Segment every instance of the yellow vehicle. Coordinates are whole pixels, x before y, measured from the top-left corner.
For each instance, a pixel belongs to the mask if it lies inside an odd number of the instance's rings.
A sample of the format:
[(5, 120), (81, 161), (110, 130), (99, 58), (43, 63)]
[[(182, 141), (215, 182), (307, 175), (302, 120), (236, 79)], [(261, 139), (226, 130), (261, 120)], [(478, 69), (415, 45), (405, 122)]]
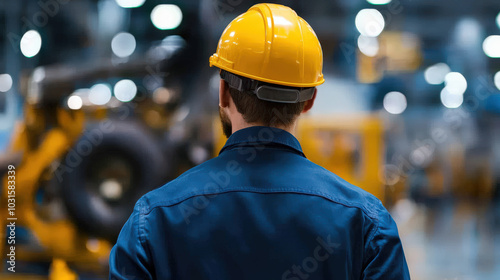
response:
[[(383, 201), (385, 200), (385, 186), (381, 179), (384, 157), (383, 127), (382, 120), (374, 115), (328, 115), (324, 116), (306, 116), (299, 120), (296, 135), (302, 146), (304, 153), (309, 160), (335, 173), (349, 182), (364, 189)], [(226, 140), (222, 133), (218, 119), (214, 123), (215, 137), (215, 156), (223, 146)]]
[[(37, 203), (35, 198), (38, 187), (52, 177), (52, 164), (65, 155), (81, 134), (84, 124), (83, 112), (66, 110), (59, 108), (54, 111), (56, 119), (56, 125), (43, 132), (44, 124), (41, 118), (41, 110), (27, 104), (25, 108), (25, 122), (18, 126), (12, 143), (11, 151), (22, 154), (20, 161), (10, 163), (15, 169), (15, 205), (13, 215), (17, 227), (23, 227), (29, 229), (44, 250), (40, 252), (35, 252), (20, 245), (15, 246), (16, 261), (37, 261), (53, 259), (52, 269), (53, 276), (61, 275), (65, 277), (59, 279), (76, 279), (73, 273), (69, 272), (65, 262), (77, 265), (91, 266), (96, 270), (102, 269), (102, 265), (106, 260), (111, 246), (106, 240), (91, 238), (81, 233), (72, 222), (66, 219), (47, 219)], [(0, 210), (2, 223), (8, 221), (8, 205), (3, 203)], [(3, 183), (2, 201), (6, 201), (8, 180), (12, 179), (5, 175)], [(0, 235), (5, 236), (6, 227), (4, 223), (0, 230)], [(0, 251), (5, 252), (9, 250), (2, 241)], [(27, 279), (23, 275), (16, 275), (21, 279)]]
[[(131, 212), (136, 200), (144, 193), (171, 179), (176, 169), (161, 157), (165, 151), (147, 128), (154, 124), (143, 125), (148, 120), (135, 120), (130, 107), (124, 106), (109, 108), (102, 106), (90, 106), (80, 109), (70, 109), (67, 104), (68, 97), (75, 89), (71, 80), (92, 80), (95, 73), (102, 73), (104, 68), (109, 75), (122, 76), (134, 69), (146, 69), (133, 62), (117, 68), (110, 67), (107, 63), (86, 70), (72, 71), (74, 69), (38, 68), (23, 79), (23, 93), (27, 101), (24, 107), (24, 120), (17, 124), (9, 150), (12, 155), (2, 162), (2, 188), (0, 210), (1, 225), (0, 234), (5, 237), (6, 223), (15, 222), (17, 238), (14, 249), (2, 242), (0, 248), (2, 261), (11, 250), (15, 252), (14, 262), (52, 263), (50, 267), (50, 279), (76, 279), (75, 271), (86, 271), (98, 275), (106, 275), (109, 252), (119, 231)], [(152, 112), (167, 115), (167, 109), (161, 110), (148, 100), (144, 100), (134, 108), (138, 112), (145, 111), (140, 117)], [(17, 273), (8, 275), (10, 279), (28, 279), (28, 275)], [(21, 228), (30, 232), (27, 237), (21, 238)], [(43, 79), (35, 79), (40, 71), (44, 72)], [(168, 126), (168, 117), (163, 125)]]

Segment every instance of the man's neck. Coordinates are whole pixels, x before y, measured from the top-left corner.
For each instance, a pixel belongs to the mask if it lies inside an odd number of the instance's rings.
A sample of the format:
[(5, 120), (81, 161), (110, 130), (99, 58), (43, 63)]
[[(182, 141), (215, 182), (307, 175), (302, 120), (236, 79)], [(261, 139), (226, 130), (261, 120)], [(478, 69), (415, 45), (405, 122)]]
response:
[[(239, 123), (233, 122), (232, 127), (232, 133), (234, 133), (239, 130), (250, 127), (259, 126), (266, 126), (266, 125), (258, 123), (251, 123), (241, 122)], [(273, 127), (281, 129), (286, 131), (294, 135), (295, 135), (295, 131), (296, 123), (295, 121), (293, 124), (288, 127), (282, 126), (271, 126)]]

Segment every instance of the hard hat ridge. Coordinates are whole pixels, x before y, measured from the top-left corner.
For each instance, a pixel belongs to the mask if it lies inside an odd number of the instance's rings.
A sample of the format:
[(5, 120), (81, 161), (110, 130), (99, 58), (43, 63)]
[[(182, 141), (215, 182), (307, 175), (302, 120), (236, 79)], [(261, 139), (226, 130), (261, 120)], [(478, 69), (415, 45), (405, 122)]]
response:
[(240, 76), (267, 83), (299, 88), (314, 87), (324, 82), (322, 71), (323, 60), (321, 46), (314, 31), (306, 21), (301, 18), (290, 8), (282, 5), (272, 4), (258, 4), (253, 6), (246, 12), (234, 19), (225, 29), (219, 41), (216, 53), (210, 57), (210, 66), (214, 66)]

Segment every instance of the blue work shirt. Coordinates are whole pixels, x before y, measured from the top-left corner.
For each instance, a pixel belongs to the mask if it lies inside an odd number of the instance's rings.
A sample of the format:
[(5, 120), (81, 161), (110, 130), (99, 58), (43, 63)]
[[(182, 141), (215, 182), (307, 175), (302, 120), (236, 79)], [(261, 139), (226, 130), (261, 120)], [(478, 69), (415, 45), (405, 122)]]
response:
[(110, 256), (110, 279), (189, 279), (193, 280), (206, 279), (281, 279), (285, 280), (316, 279), (371, 279), (396, 280), (409, 279), (408, 269), (395, 222), (377, 198), (308, 160), (304, 155), (296, 138), (286, 131), (268, 127), (250, 127), (236, 132), (228, 139), (219, 156), (191, 169), (162, 187), (150, 192), (139, 199), (131, 216), (124, 226)]

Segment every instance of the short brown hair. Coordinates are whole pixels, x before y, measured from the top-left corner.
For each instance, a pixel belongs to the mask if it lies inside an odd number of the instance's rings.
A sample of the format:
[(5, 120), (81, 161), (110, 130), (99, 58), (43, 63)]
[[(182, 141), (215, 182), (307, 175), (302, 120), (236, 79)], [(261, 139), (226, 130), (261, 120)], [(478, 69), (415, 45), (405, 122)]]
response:
[(267, 101), (259, 99), (256, 95), (251, 92), (244, 91), (242, 92), (236, 89), (229, 87), (229, 91), (239, 113), (241, 113), (244, 119), (248, 123), (258, 123), (267, 126), (283, 126), (287, 127), (291, 125), (300, 114), (304, 108), (306, 102), (292, 103), (282, 103)]

